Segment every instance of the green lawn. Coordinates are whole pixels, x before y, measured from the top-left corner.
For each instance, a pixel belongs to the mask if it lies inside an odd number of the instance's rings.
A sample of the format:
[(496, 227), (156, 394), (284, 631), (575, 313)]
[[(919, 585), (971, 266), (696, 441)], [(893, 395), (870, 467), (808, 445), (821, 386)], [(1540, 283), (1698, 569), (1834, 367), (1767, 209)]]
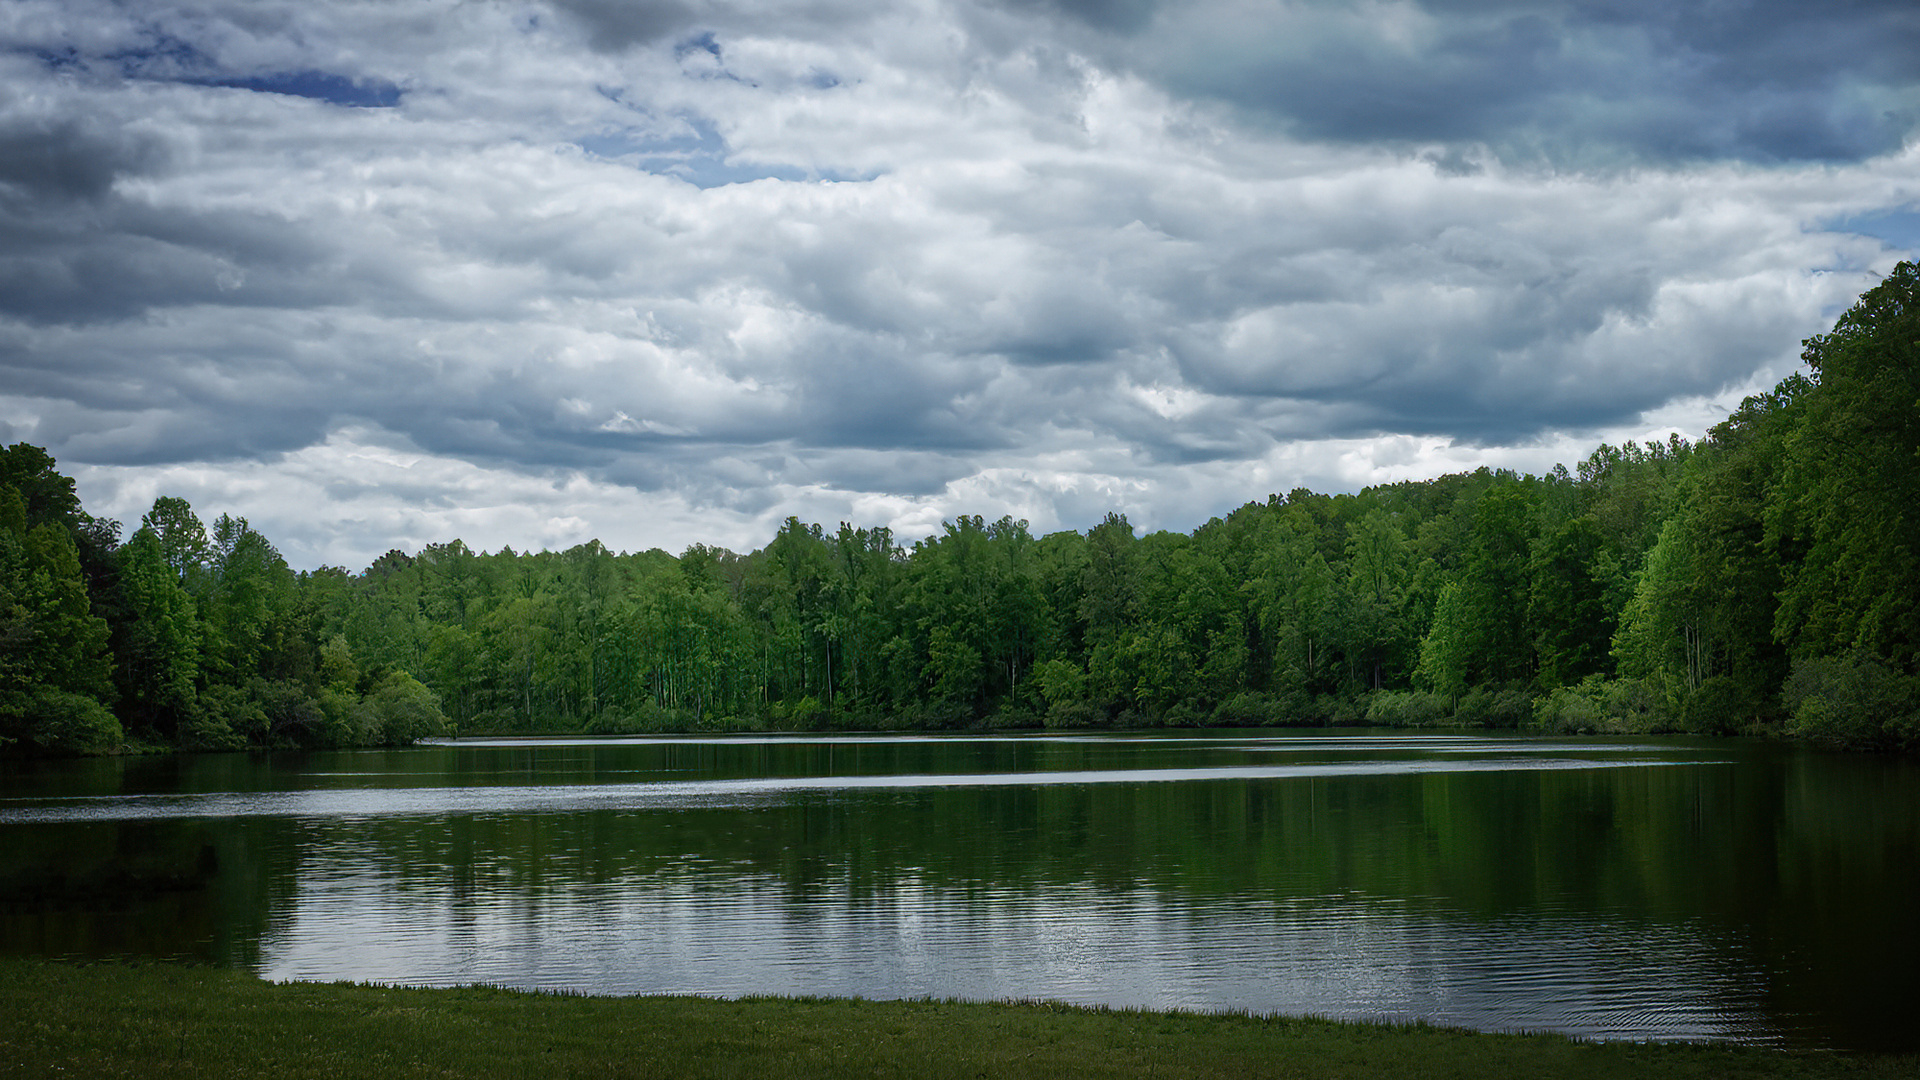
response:
[(1496, 1036), (1417, 1026), (1360, 1025), (1296, 1019), (1081, 1009), (1054, 1005), (794, 999), (715, 1000), (679, 997), (615, 998), (534, 994), (491, 989), (422, 990), (342, 984), (271, 984), (234, 972), (159, 964), (86, 966), (0, 959), (0, 1077), (581, 1077), (1460, 1077), (1920, 1077), (1920, 1056), (1863, 1056), (1678, 1045), (1585, 1044), (1554, 1036)]

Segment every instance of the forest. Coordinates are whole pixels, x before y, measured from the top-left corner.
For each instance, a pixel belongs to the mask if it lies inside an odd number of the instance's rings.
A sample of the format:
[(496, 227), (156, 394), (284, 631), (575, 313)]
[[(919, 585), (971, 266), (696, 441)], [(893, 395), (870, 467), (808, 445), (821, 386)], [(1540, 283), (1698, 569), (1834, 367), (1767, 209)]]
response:
[(184, 499), (160, 497), (134, 528), (90, 515), (46, 451), (23, 442), (0, 451), (0, 755), (396, 745), (439, 734), (1325, 725), (1501, 727), (1545, 731), (1770, 734), (1863, 749), (1920, 749), (1920, 267), (1904, 262), (1803, 350), (1804, 369), (1744, 403), (1702, 439), (1600, 446), (1575, 466), (1540, 476), (1485, 470), (1340, 494), (1272, 493), (1192, 531), (1140, 534), (1118, 513), (1082, 532), (1031, 533), (1025, 521), (961, 516), (927, 539), (902, 545), (887, 529), (788, 521), (764, 548), (745, 554), (695, 544), (683, 552), (616, 553), (596, 540), (561, 552), (473, 551), (459, 540), (381, 556), (359, 573), (332, 567), (296, 572), (246, 519), (221, 514), (208, 525)]

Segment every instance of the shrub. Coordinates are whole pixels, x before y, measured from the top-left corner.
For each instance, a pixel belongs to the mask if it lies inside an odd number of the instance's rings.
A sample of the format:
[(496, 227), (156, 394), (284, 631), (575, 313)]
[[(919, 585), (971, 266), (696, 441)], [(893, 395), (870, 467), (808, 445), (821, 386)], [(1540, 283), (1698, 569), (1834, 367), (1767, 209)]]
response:
[(1168, 727), (1197, 728), (1206, 726), (1211, 714), (1195, 704), (1183, 701), (1179, 701), (1170, 706), (1162, 717), (1162, 724)]
[(1688, 731), (1712, 734), (1730, 734), (1745, 728), (1758, 717), (1759, 703), (1751, 692), (1742, 684), (1727, 676), (1717, 676), (1706, 680), (1687, 694), (1682, 703), (1679, 718), (1681, 727)]
[(119, 722), (107, 708), (90, 696), (42, 686), (11, 699), (0, 707), (0, 746), (17, 740), (27, 752), (58, 756), (101, 753), (119, 746), (125, 738)]
[(809, 731), (822, 731), (828, 728), (830, 717), (828, 711), (819, 701), (810, 695), (806, 695), (793, 702), (775, 703), (774, 714), (780, 722), (778, 726), (788, 730)]
[(1038, 687), (1040, 693), (1050, 707), (1081, 701), (1087, 698), (1088, 674), (1077, 664), (1067, 660), (1055, 658), (1034, 666), (1028, 682)]
[(1568, 733), (1643, 734), (1675, 729), (1673, 712), (1667, 707), (1667, 694), (1653, 682), (1641, 679), (1607, 679), (1598, 675), (1591, 675), (1574, 685), (1560, 687), (1536, 699), (1533, 705), (1532, 727), (1542, 731)]
[(1449, 715), (1448, 701), (1441, 695), (1419, 690), (1396, 691), (1382, 690), (1372, 693), (1367, 702), (1366, 721), (1371, 725), (1393, 727), (1421, 727), (1442, 723)]
[(1783, 689), (1784, 705), (1792, 717), (1788, 729), (1797, 735), (1826, 744), (1865, 749), (1920, 749), (1920, 678), (1898, 673), (1873, 656), (1818, 658), (1796, 661)]
[(197, 751), (228, 751), (241, 749), (251, 740), (264, 742), (270, 722), (257, 702), (241, 688), (217, 683), (202, 690), (189, 714), (183, 718), (179, 736), (182, 749)]
[(1050, 705), (1043, 719), (1044, 727), (1051, 729), (1081, 729), (1107, 726), (1108, 719), (1104, 710), (1085, 700), (1064, 700)]
[(1498, 728), (1517, 728), (1534, 720), (1532, 699), (1524, 690), (1513, 688), (1494, 690), (1482, 687), (1473, 689), (1459, 699), (1454, 715), (1454, 722), (1460, 726)]
[(365, 737), (368, 742), (381, 745), (407, 745), (420, 739), (447, 733), (446, 718), (441, 712), (437, 695), (406, 672), (393, 672), (383, 679), (364, 696), (362, 714), (365, 721)]
[(247, 693), (267, 722), (263, 737), (249, 740), (268, 745), (290, 745), (306, 747), (340, 744), (332, 738), (339, 733), (329, 729), (334, 718), (327, 715), (322, 703), (309, 696), (303, 687), (294, 681), (254, 678), (248, 684)]
[(1625, 732), (1640, 733), (1668, 731), (1674, 728), (1673, 712), (1669, 707), (1669, 696), (1658, 684), (1642, 679), (1618, 679), (1602, 682), (1602, 713)]
[(1296, 684), (1282, 688), (1271, 695), (1268, 708), (1272, 722), (1281, 726), (1315, 726), (1325, 723), (1325, 715), (1320, 708), (1320, 701)]
[(1359, 726), (1367, 720), (1367, 705), (1364, 700), (1356, 697), (1327, 694), (1316, 699), (1314, 709), (1321, 722), (1329, 726)]
[(612, 706), (608, 706), (587, 720), (582, 727), (582, 733), (590, 735), (622, 735), (639, 733), (639, 729), (632, 715)]
[(1269, 696), (1247, 691), (1241, 691), (1222, 701), (1213, 710), (1211, 724), (1218, 726), (1241, 726), (1260, 727), (1271, 726), (1278, 721), (1278, 711), (1275, 701)]
[(1044, 726), (1043, 717), (1025, 704), (1011, 701), (1005, 703), (987, 719), (986, 726), (992, 729), (1028, 730)]

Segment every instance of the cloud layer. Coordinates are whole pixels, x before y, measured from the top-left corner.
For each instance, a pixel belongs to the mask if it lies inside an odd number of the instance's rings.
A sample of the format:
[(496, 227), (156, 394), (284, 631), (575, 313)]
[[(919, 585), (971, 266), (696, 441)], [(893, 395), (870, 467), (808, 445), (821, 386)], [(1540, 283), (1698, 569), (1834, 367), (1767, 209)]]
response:
[(1490, 463), (1540, 469), (1610, 439), (1700, 427), (1792, 367), (1798, 348), (1913, 243), (1920, 25), (1909, 5), (1707, 5), (1686, 17), (1638, 3), (837, 3), (389, 2), (140, 4), (20, 0), (0, 17), (0, 435), (48, 445), (97, 511), (134, 520), (157, 493), (252, 517), (299, 564), (362, 564), (385, 548), (462, 537), (479, 546), (759, 546), (785, 514), (926, 532), (958, 512), (1026, 516), (1039, 528), (1084, 528), (1109, 509), (1182, 530), (1271, 489), (1346, 487)]

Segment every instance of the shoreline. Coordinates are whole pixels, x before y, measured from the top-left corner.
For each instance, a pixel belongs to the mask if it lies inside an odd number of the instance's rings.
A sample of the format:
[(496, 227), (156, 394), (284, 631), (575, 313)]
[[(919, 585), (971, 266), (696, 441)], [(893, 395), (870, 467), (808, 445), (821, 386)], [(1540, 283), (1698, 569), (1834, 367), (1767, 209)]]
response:
[(1920, 1074), (1920, 1054), (1771, 1048), (1723, 1043), (1597, 1042), (1553, 1034), (1497, 1034), (1411, 1023), (1358, 1023), (1314, 1018), (1084, 1007), (1048, 1002), (879, 1001), (856, 998), (605, 996), (488, 987), (418, 988), (348, 983), (272, 983), (238, 971), (158, 962), (72, 962), (0, 957), (0, 1074), (172, 1077), (337, 1076), (426, 1077), (616, 1076), (1213, 1077), (1268, 1075), (1335, 1078), (1416, 1075), (1428, 1077), (1909, 1077)]

